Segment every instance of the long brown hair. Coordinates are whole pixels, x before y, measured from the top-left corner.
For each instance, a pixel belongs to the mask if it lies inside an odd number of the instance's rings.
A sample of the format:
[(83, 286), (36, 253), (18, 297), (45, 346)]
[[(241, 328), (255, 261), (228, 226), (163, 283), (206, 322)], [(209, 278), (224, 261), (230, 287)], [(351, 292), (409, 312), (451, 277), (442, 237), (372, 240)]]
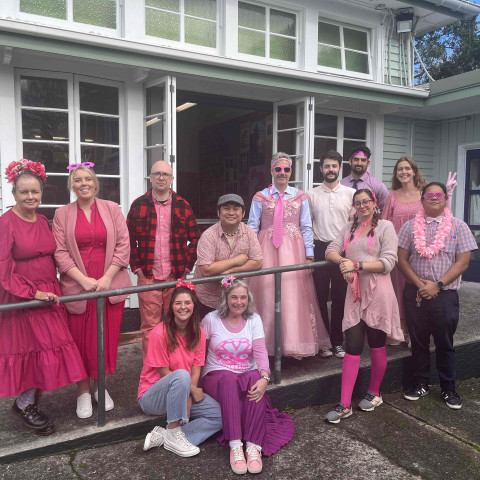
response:
[[(366, 193), (375, 204), (371, 225), (371, 228), (367, 236), (375, 236), (375, 228), (377, 227), (379, 219), (379, 212), (375, 196), (374, 195), (371, 190), (367, 189), (360, 189), (355, 192), (352, 202), (353, 204), (356, 196), (362, 193)], [(355, 230), (357, 229), (359, 222), (359, 217), (357, 213), (355, 213), (353, 223), (350, 232), (350, 237), (349, 242), (353, 241)]]
[(174, 289), (169, 305), (169, 309), (164, 322), (166, 333), (166, 342), (169, 349), (172, 353), (179, 346), (177, 338), (177, 326), (175, 322), (175, 318), (173, 308), (173, 304), (178, 296), (181, 294), (188, 294), (192, 300), (194, 306), (193, 311), (187, 326), (185, 338), (187, 350), (192, 351), (197, 347), (200, 340), (200, 320), (198, 312), (198, 301), (195, 292), (183, 286)]
[(416, 188), (420, 190), (424, 186), (426, 182), (425, 178), (421, 174), (415, 161), (410, 157), (401, 157), (396, 163), (394, 167), (392, 179), (391, 183), (392, 185), (392, 190), (397, 190), (403, 187), (397, 177), (398, 165), (402, 162), (407, 162), (413, 170), (414, 174), (413, 180)]

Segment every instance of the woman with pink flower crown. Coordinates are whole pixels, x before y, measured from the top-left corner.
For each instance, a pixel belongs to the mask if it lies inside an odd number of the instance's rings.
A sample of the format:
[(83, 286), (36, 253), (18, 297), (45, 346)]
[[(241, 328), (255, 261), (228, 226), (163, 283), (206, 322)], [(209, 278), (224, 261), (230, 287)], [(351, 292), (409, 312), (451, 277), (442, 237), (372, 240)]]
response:
[[(222, 294), (219, 308), (204, 317), (202, 324), (207, 340), (207, 355), (203, 373), (203, 390), (220, 403), (223, 422), (223, 432), (216, 438), (221, 445), (230, 445), (230, 466), (236, 474), (259, 473), (263, 470), (261, 455), (271, 456), (292, 439), (294, 431), (293, 421), (288, 414), (280, 412), (272, 407), (269, 397), (265, 392), (270, 379), (270, 372), (262, 321), (255, 309), (252, 296), (246, 282), (227, 275), (222, 282)], [(242, 440), (246, 442), (247, 459), (245, 459)]]
[(15, 303), (33, 299), (47, 302), (50, 306), (0, 312), (0, 396), (5, 397), (17, 396), (12, 407), (13, 412), (21, 418), (25, 424), (38, 435), (45, 436), (55, 432), (54, 422), (38, 409), (42, 390), (53, 390), (84, 379), (86, 374), (79, 351), (71, 336), (67, 323), (67, 316), (64, 306), (58, 305), (61, 292), (57, 279), (53, 256), (55, 249), (55, 241), (46, 217), (37, 213), (46, 180), (45, 168), (42, 164), (25, 159), (9, 163), (6, 171), (6, 179), (13, 184), (12, 192), (16, 202), (13, 208), (0, 217), (0, 304)]

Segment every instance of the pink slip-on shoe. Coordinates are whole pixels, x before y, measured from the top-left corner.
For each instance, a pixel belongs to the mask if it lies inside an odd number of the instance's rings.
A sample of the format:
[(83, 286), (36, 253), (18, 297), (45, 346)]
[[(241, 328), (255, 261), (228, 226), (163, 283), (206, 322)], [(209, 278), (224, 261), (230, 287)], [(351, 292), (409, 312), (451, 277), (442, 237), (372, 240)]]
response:
[(263, 467), (261, 455), (261, 447), (254, 444), (252, 444), (247, 447), (246, 451), (247, 455), (247, 468), (250, 473), (260, 473)]
[(237, 474), (243, 474), (247, 473), (247, 465), (244, 454), (243, 449), (241, 444), (240, 446), (230, 449), (230, 464), (233, 471)]

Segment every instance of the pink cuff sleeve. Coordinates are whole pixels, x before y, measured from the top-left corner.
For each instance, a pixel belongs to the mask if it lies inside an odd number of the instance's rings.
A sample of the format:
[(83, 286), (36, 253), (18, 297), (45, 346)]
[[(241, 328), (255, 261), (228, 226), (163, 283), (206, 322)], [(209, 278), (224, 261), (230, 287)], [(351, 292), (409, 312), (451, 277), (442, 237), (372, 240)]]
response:
[(253, 356), (257, 365), (259, 372), (266, 371), (270, 374), (269, 361), (264, 338), (259, 338), (254, 340), (252, 345), (253, 349)]

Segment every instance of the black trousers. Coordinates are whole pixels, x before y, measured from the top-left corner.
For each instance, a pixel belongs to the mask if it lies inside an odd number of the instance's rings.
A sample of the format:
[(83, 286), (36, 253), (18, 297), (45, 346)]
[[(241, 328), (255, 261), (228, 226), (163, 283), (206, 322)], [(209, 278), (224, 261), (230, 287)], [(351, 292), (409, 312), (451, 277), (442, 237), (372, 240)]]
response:
[(406, 319), (412, 345), (412, 367), (414, 379), (416, 384), (422, 383), (428, 385), (430, 376), (430, 336), (433, 336), (436, 350), (436, 365), (438, 372), (442, 391), (455, 390), (455, 350), (453, 344), (453, 337), (458, 324), (459, 314), (459, 302), (457, 290), (441, 290), (438, 296), (431, 300), (422, 299), (420, 307), (417, 307), (416, 301), (417, 287), (407, 283), (403, 295)]
[[(342, 323), (344, 314), (344, 308), (347, 283), (344, 279), (341, 273), (338, 265), (331, 264), (326, 268), (314, 269), (313, 277), (321, 314), (326, 328), (329, 333), (332, 346), (339, 346), (343, 345)], [(330, 242), (323, 242), (315, 240), (314, 245), (314, 251), (315, 261), (325, 261), (325, 252)], [(332, 302), (331, 311), (331, 319), (329, 322), (327, 303), (329, 296), (329, 288), (331, 288), (331, 298)]]

